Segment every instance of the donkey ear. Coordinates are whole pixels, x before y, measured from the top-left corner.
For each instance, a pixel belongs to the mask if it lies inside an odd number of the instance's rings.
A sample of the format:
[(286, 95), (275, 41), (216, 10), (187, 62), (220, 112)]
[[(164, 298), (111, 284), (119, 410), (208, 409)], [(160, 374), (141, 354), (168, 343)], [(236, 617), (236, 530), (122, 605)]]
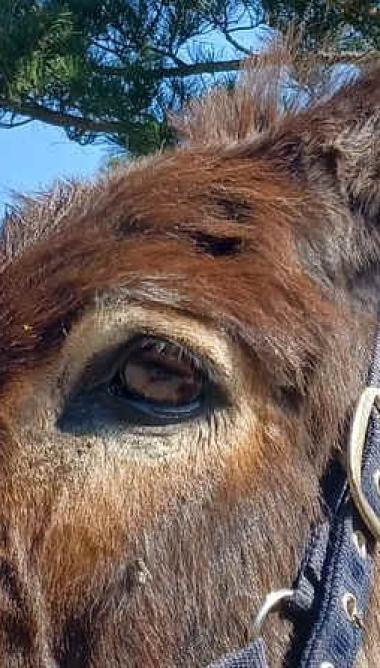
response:
[(299, 138), (301, 132), (303, 150), (306, 162), (305, 168), (310, 167), (310, 178), (313, 179), (313, 168), (318, 164), (324, 174), (326, 186), (328, 175), (330, 184), (333, 180), (351, 212), (361, 214), (367, 222), (380, 223), (380, 67), (377, 67), (345, 85), (326, 102), (322, 102), (290, 121)]
[(337, 127), (336, 135), (332, 139), (332, 146), (336, 154), (338, 180), (352, 210), (361, 212), (365, 218), (379, 222), (380, 204), (380, 67), (360, 81), (346, 88), (336, 99), (331, 101), (331, 117), (335, 116)]
[(315, 109), (311, 117), (310, 130), (315, 149), (316, 144), (330, 168), (335, 165), (337, 182), (339, 189), (352, 213), (361, 213), (367, 221), (380, 222), (380, 67), (369, 72), (356, 81), (352, 81), (326, 103)]

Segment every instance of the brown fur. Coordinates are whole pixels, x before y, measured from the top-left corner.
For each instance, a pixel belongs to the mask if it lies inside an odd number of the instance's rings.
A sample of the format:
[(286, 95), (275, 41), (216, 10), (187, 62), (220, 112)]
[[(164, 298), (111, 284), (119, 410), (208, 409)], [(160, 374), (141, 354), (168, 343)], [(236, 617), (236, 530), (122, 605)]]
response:
[[(380, 192), (378, 169), (380, 153), (380, 69), (366, 72), (326, 98), (292, 113), (274, 110), (273, 85), (263, 87), (265, 68), (252, 95), (252, 72), (235, 94), (213, 93), (181, 124), (188, 141), (172, 152), (150, 158), (106, 178), (90, 189), (69, 184), (36, 203), (29, 202), (7, 220), (4, 232), (0, 301), (1, 320), (0, 355), (1, 435), (0, 654), (4, 667), (201, 666), (247, 641), (252, 615), (266, 591), (292, 583), (312, 524), (320, 515), (319, 482), (330, 460), (344, 448), (347, 423), (367, 372), (375, 326), (378, 284)], [(144, 331), (157, 332), (198, 347), (206, 346), (206, 331), (212, 332), (211, 355), (223, 348), (226, 370), (220, 381), (229, 397), (228, 405), (203, 423), (189, 425), (167, 437), (178, 455), (131, 459), (124, 449), (61, 433), (56, 423), (70, 392), (91, 360), (94, 330), (103, 324), (110, 322), (115, 312), (132, 332), (129, 318), (142, 319)], [(287, 651), (291, 628), (278, 619), (270, 629), (271, 665), (281, 666)], [(368, 667), (378, 666), (377, 598), (369, 612)], [(271, 82), (281, 80), (281, 72), (270, 62)]]

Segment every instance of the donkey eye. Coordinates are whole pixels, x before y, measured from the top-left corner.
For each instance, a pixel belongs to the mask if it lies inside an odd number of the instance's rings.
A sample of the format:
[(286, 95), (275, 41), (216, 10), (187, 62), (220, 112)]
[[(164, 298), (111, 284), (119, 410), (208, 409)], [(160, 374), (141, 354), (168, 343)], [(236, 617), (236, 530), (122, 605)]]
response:
[(185, 348), (172, 342), (145, 337), (134, 344), (129, 350), (127, 355), (119, 366), (109, 388), (111, 393), (119, 398), (123, 399), (140, 412), (157, 416), (161, 415), (167, 418), (174, 417), (180, 418), (186, 415), (191, 416), (201, 408), (204, 393), (205, 375), (201, 370), (199, 361)]

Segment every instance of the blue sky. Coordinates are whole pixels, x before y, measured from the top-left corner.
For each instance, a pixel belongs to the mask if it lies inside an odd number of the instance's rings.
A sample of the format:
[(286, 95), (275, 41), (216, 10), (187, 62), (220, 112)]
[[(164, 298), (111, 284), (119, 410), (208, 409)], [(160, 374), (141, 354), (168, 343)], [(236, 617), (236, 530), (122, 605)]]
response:
[[(63, 129), (34, 121), (26, 125), (12, 129), (0, 129), (0, 220), (6, 203), (11, 201), (13, 192), (31, 193), (46, 189), (55, 179), (72, 177), (93, 178), (99, 169), (106, 164), (111, 154), (109, 145), (102, 143), (97, 143), (86, 146), (81, 146), (67, 138)], [(218, 49), (218, 55), (224, 58), (231, 58), (235, 55), (229, 45), (219, 36), (212, 33), (200, 40), (194, 40)], [(238, 40), (250, 49), (255, 41), (254, 31), (248, 31), (243, 33), (238, 33)]]
[(89, 177), (93, 176), (104, 163), (110, 151), (105, 144), (100, 145), (80, 146), (75, 142), (68, 140), (63, 130), (38, 122), (33, 122), (27, 125), (12, 129), (0, 129), (0, 208), (2, 209), (5, 203), (10, 201), (13, 191), (28, 193), (47, 188), (52, 181), (59, 177), (63, 178), (72, 176)]

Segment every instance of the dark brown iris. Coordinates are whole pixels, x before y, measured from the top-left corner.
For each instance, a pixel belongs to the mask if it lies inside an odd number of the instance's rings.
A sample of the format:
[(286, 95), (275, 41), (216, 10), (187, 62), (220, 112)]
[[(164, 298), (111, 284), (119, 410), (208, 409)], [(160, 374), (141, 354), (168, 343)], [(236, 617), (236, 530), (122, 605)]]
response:
[(202, 379), (192, 360), (182, 348), (171, 343), (158, 342), (142, 347), (137, 347), (132, 351), (120, 370), (120, 385), (133, 396), (150, 402), (174, 407), (192, 403), (199, 398), (202, 388)]

